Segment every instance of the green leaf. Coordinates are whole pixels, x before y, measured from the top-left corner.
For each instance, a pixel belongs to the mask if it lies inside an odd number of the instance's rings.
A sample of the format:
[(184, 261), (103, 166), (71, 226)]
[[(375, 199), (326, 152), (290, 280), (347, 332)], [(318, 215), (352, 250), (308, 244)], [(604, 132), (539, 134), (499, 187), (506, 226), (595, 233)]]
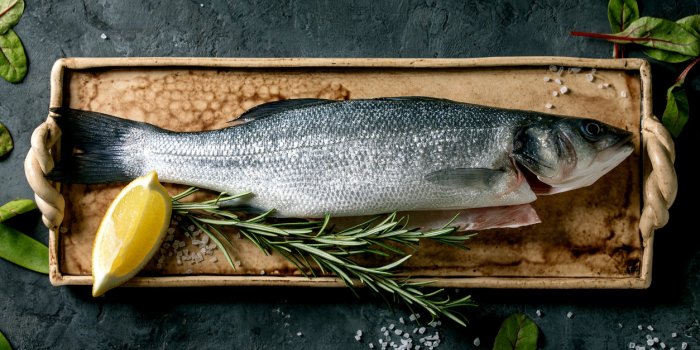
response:
[(493, 350), (535, 350), (537, 347), (537, 343), (539, 332), (537, 325), (530, 319), (526, 316), (522, 314), (513, 314), (506, 319), (501, 326), (494, 343)]
[(6, 127), (1, 123), (0, 124), (0, 158), (9, 153), (13, 148), (13, 142), (10, 134)]
[(607, 34), (580, 32), (571, 32), (572, 35), (588, 37), (607, 40), (619, 44), (626, 44), (633, 43), (644, 46), (677, 53), (694, 57), (700, 55), (700, 39), (679, 24), (665, 19), (650, 17), (642, 17), (629, 24), (626, 30), (616, 34)]
[(11, 28), (19, 22), (19, 20), (23, 13), (25, 5), (24, 0), (0, 0), (0, 34), (4, 34)]
[(697, 37), (700, 38), (700, 14), (692, 15), (691, 16), (685, 17), (675, 22), (682, 26), (688, 31), (692, 33)]
[(681, 86), (683, 82), (681, 81), (670, 87), (667, 92), (667, 104), (663, 114), (662, 121), (664, 125), (674, 137), (678, 137), (688, 120), (689, 114), (689, 105), (687, 96), (685, 91)]
[(0, 350), (12, 350), (12, 348), (9, 342), (5, 337), (1, 331), (0, 332)]
[(639, 18), (639, 12), (636, 0), (610, 0), (608, 6), (608, 17), (611, 27), (612, 33), (617, 33), (622, 31), (627, 28), (627, 25)]
[(0, 35), (0, 76), (11, 83), (18, 83), (22, 81), (26, 75), (27, 71), (27, 61), (25, 52), (22, 44), (16, 33), (10, 29), (4, 34)]
[(34, 271), (45, 274), (49, 274), (48, 252), (48, 248), (43, 244), (26, 235), (3, 224), (0, 224), (0, 257), (21, 266)]
[(693, 58), (693, 56), (690, 56), (658, 49), (650, 48), (644, 48), (643, 53), (652, 58), (656, 60), (671, 63), (678, 63), (686, 61)]
[(7, 203), (0, 207), (0, 223), (9, 219), (13, 217), (27, 212), (37, 208), (37, 207), (34, 201), (29, 199), (19, 199)]

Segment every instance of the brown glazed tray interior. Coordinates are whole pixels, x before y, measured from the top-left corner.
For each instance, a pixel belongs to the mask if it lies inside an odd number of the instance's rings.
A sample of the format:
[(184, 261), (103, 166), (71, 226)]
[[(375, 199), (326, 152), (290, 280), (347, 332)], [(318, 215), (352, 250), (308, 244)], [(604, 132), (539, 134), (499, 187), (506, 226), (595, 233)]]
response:
[[(639, 229), (643, 172), (640, 145), (640, 129), (645, 83), (639, 68), (647, 63), (638, 60), (620, 61), (553, 58), (531, 58), (518, 60), (422, 60), (416, 65), (404, 60), (304, 60), (290, 61), (190, 59), (172, 62), (115, 60), (86, 59), (63, 62), (60, 104), (146, 122), (177, 131), (211, 130), (229, 126), (228, 121), (255, 105), (281, 99), (302, 98), (354, 99), (393, 96), (429, 96), (499, 107), (512, 108), (597, 119), (634, 133), (635, 152), (619, 166), (590, 187), (540, 198), (533, 204), (543, 223), (523, 228), (484, 230), (468, 242), (469, 250), (460, 250), (428, 242), (423, 243), (405, 268), (410, 276), (425, 277), (447, 286), (493, 287), (590, 288), (610, 287), (641, 288), (649, 283), (644, 271), (651, 264), (649, 253), (646, 259)], [(133, 284), (156, 286), (176, 285), (287, 284), (313, 285), (281, 257), (264, 255), (245, 240), (230, 232), (240, 267), (234, 271), (218, 250), (198, 264), (177, 264), (174, 256), (168, 256), (169, 249), (157, 254)], [(65, 218), (56, 235), (56, 244), (52, 249), (62, 279), (55, 284), (90, 284), (90, 258), (94, 234), (107, 207), (123, 185), (61, 185), (61, 193), (66, 198)], [(570, 91), (558, 97), (551, 94), (561, 86), (554, 81), (544, 82), (544, 76), (561, 80)], [(560, 75), (549, 70), (549, 64), (583, 68), (577, 73), (566, 70)], [(318, 285), (340, 285), (334, 279), (328, 278)], [(179, 229), (174, 239), (190, 242)], [(597, 66), (593, 83), (586, 76)], [(170, 186), (172, 193), (181, 187)]]

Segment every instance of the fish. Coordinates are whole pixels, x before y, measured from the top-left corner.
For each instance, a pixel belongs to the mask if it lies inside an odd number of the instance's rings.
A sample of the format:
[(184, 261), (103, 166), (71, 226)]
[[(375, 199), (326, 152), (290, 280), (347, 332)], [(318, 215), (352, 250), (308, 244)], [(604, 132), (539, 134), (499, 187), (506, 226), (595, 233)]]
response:
[(390, 97), (352, 100), (293, 99), (271, 102), (254, 107), (236, 120), (236, 125), (216, 130), (195, 132), (174, 132), (149, 124), (120, 118), (102, 113), (65, 108), (51, 109), (63, 134), (63, 155), (48, 178), (62, 182), (87, 184), (126, 182), (154, 169), (163, 182), (187, 185), (228, 193), (253, 193), (237, 204), (251, 208), (272, 209), (281, 217), (359, 216), (399, 211), (421, 211), (521, 207), (535, 201), (538, 194), (553, 194), (589, 186), (619, 164), (633, 152), (632, 133), (593, 119), (559, 116), (530, 111), (498, 108), (429, 97)]

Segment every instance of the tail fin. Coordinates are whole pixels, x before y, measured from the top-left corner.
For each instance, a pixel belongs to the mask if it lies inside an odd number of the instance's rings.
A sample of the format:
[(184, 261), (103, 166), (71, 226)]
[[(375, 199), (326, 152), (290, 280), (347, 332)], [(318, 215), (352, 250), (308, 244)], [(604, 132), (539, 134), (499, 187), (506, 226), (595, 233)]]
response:
[(142, 175), (144, 159), (139, 144), (145, 134), (158, 129), (154, 125), (123, 119), (100, 113), (64, 108), (50, 110), (58, 115), (54, 119), (62, 131), (61, 157), (55, 168), (46, 176), (50, 179), (66, 183), (80, 183), (87, 184), (125, 182)]

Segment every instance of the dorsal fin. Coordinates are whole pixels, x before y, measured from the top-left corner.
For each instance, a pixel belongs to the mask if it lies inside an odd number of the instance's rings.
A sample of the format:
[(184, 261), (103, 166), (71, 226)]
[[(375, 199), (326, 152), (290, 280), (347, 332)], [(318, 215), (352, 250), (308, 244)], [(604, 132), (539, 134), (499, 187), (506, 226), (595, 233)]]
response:
[(320, 99), (305, 98), (303, 99), (293, 99), (270, 102), (259, 105), (252, 108), (237, 118), (231, 121), (247, 122), (287, 110), (336, 102), (336, 100)]
[(446, 102), (455, 103), (455, 101), (450, 100), (442, 98), (429, 97), (423, 96), (400, 96), (398, 97), (385, 97), (375, 99), (377, 100), (400, 101), (427, 101)]

